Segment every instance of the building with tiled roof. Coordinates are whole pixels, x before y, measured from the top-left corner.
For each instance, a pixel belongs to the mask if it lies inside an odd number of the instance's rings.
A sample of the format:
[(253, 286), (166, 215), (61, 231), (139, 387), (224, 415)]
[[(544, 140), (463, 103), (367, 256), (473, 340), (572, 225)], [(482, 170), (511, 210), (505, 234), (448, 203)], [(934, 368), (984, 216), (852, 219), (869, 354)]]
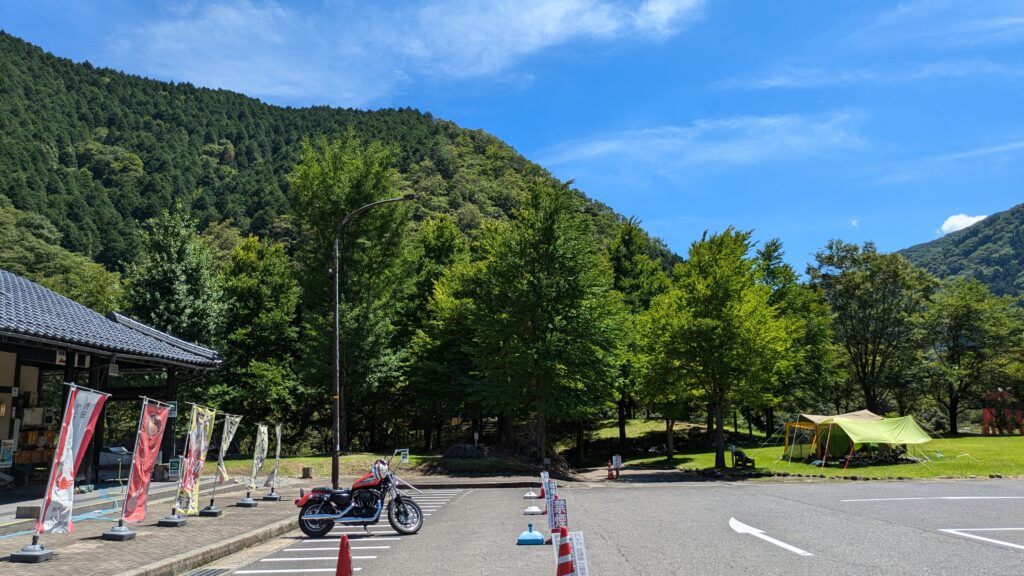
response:
[[(112, 400), (138, 401), (142, 396), (168, 402), (177, 401), (178, 378), (198, 376), (218, 366), (221, 360), (216, 351), (178, 338), (117, 313), (104, 315), (13, 273), (0, 268), (0, 442), (5, 442), (8, 449), (14, 448), (15, 462), (0, 461), (0, 474), (23, 476), (27, 481), (44, 476), (53, 455), (48, 440), (59, 427), (62, 398), (60, 382), (72, 382), (109, 393)], [(102, 417), (90, 449), (92, 453), (83, 464), (84, 476), (91, 481), (97, 476), (94, 464), (99, 464), (99, 447), (103, 445)], [(166, 434), (162, 460), (166, 462), (177, 452), (172, 434)], [(150, 374), (140, 386), (140, 377), (119, 378), (140, 373)]]

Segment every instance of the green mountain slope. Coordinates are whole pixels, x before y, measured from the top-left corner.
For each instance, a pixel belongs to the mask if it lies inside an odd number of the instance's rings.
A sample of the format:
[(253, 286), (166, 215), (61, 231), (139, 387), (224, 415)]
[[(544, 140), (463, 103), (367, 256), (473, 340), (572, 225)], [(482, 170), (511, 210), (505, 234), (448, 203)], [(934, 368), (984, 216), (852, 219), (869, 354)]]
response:
[[(233, 92), (197, 88), (189, 84), (154, 81), (60, 58), (0, 31), (0, 191), (17, 209), (44, 215), (58, 229), (63, 246), (117, 270), (137, 254), (139, 223), (180, 202), (205, 224), (229, 219), (245, 233), (272, 234), (290, 208), (285, 176), (293, 168), (303, 139), (355, 130), (361, 137), (396, 144), (400, 149), (400, 169), (410, 187), (422, 197), (419, 217), (439, 212), (453, 214), (463, 230), (471, 231), (487, 218), (506, 218), (519, 203), (529, 178), (552, 176), (498, 139), (482, 131), (471, 131), (412, 109), (366, 111), (320, 107), (298, 109), (273, 106)], [(620, 217), (607, 207), (580, 194), (599, 231), (606, 238)], [(654, 240), (650, 251), (667, 262), (672, 256), (663, 244)]]
[(988, 285), (995, 294), (1024, 295), (1024, 203), (1007, 210), (994, 214), (968, 228), (952, 233), (935, 240), (899, 251), (917, 265), (940, 277), (963, 275), (972, 276)]

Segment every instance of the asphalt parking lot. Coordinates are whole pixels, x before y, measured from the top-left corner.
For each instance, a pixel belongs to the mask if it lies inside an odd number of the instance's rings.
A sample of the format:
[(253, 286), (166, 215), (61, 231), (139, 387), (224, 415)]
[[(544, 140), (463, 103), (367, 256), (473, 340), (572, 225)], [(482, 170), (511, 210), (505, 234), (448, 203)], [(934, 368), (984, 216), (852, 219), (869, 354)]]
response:
[[(604, 484), (560, 489), (568, 504), (569, 529), (585, 533), (591, 574), (663, 575), (668, 574), (847, 574), (860, 576), (898, 574), (1024, 574), (1024, 482), (1013, 480), (986, 481), (767, 483)], [(398, 540), (374, 540), (389, 537), (386, 524), (371, 536), (353, 536), (353, 556), (361, 574), (473, 575), (486, 574), (550, 574), (555, 568), (551, 547), (516, 547), (515, 538), (532, 521), (544, 532), (546, 518), (523, 516), (522, 490), (479, 489), (433, 495), (437, 502), (421, 533)], [(234, 572), (238, 574), (302, 574), (333, 568), (337, 539), (309, 540), (292, 535), (284, 547)]]
[[(346, 526), (338, 523), (328, 537), (317, 539), (307, 537), (300, 532), (291, 533), (279, 540), (280, 545), (269, 554), (253, 560), (231, 572), (240, 575), (273, 575), (334, 573), (337, 562), (339, 541), (342, 534), (349, 535), (354, 571), (362, 573), (388, 573), (387, 567), (383, 567), (373, 570), (374, 566), (384, 561), (391, 555), (400, 553), (403, 541), (420, 536), (402, 536), (394, 531), (383, 516), (380, 522), (365, 529), (361, 526)], [(424, 527), (420, 532), (429, 534), (433, 524), (439, 521), (443, 510), (451, 503), (458, 500), (467, 493), (463, 490), (454, 489), (450, 490), (426, 490), (414, 498), (424, 512)]]

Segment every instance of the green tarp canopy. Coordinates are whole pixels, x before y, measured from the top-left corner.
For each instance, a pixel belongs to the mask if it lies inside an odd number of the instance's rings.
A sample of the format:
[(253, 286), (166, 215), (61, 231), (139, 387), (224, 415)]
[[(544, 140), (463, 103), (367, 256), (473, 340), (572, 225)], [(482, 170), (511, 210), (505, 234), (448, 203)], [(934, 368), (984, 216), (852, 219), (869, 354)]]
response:
[(918, 425), (911, 416), (892, 418), (884, 418), (880, 420), (866, 420), (837, 416), (822, 420), (818, 425), (823, 426), (833, 424), (841, 428), (854, 444), (920, 444), (932, 440)]

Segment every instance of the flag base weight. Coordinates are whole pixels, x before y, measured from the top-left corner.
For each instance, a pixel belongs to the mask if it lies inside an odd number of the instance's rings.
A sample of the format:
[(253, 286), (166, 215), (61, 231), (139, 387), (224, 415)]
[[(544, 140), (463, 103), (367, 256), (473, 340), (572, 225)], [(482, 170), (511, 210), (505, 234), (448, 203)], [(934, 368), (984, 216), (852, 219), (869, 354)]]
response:
[(125, 526), (115, 526), (110, 530), (102, 533), (101, 539), (111, 541), (127, 541), (135, 539), (136, 533)]
[(177, 514), (173, 514), (165, 517), (158, 521), (158, 526), (163, 527), (181, 527), (186, 525), (186, 518), (183, 517)]
[(33, 544), (24, 547), (17, 552), (11, 554), (8, 559), (12, 562), (23, 563), (39, 563), (53, 559), (53, 551), (44, 549), (42, 545), (37, 544)]
[(253, 508), (258, 506), (258, 502), (249, 497), (247, 497), (240, 500), (235, 504), (237, 507), (248, 508)]
[(199, 516), (204, 517), (218, 517), (222, 515), (222, 510), (218, 507), (210, 505), (199, 511)]
[(263, 496), (262, 500), (267, 501), (280, 501), (281, 499), (280, 495), (279, 495), (275, 492), (271, 492), (271, 493)]

